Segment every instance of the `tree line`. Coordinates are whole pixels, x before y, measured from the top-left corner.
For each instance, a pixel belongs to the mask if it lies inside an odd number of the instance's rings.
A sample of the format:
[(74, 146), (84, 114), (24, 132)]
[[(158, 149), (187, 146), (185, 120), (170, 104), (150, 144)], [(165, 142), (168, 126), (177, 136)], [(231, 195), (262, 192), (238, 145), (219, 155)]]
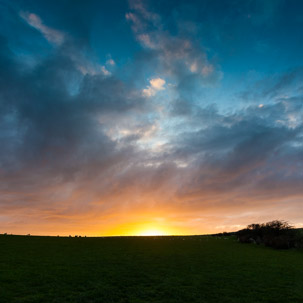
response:
[(278, 249), (303, 248), (303, 229), (296, 229), (292, 226), (286, 221), (275, 220), (266, 223), (258, 224), (252, 224), (248, 225), (245, 229), (239, 230), (236, 234), (239, 242), (244, 243), (250, 243), (261, 244)]

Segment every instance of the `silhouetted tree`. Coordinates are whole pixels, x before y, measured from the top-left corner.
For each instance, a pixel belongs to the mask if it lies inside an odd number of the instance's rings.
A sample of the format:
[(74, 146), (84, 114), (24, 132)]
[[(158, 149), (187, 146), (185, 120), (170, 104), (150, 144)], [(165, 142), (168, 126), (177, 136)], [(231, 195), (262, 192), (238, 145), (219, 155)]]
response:
[(259, 244), (263, 243), (267, 246), (269, 246), (280, 249), (284, 249), (294, 247), (296, 242), (296, 232), (292, 226), (286, 221), (275, 220), (266, 223), (260, 224), (252, 224), (248, 225), (246, 229), (243, 229), (237, 232), (238, 240), (242, 243), (254, 243)]

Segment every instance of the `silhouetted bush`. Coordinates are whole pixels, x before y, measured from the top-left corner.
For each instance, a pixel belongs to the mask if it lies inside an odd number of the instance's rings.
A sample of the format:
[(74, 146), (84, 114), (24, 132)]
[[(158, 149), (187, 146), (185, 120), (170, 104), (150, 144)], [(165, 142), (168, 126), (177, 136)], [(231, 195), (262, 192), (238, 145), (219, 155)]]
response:
[(295, 247), (298, 248), (303, 248), (303, 229), (297, 229), (297, 232), (295, 238)]
[(275, 220), (266, 223), (260, 224), (252, 224), (248, 225), (246, 229), (243, 229), (237, 232), (238, 240), (242, 243), (249, 243), (262, 244), (278, 249), (286, 249), (294, 247), (303, 247), (303, 236), (298, 235), (298, 230), (294, 229), (288, 222), (284, 221)]

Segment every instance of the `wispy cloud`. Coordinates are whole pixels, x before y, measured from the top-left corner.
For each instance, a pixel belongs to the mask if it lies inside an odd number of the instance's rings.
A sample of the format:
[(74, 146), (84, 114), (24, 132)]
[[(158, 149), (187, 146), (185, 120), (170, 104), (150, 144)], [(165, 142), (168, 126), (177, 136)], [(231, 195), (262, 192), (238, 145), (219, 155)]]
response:
[(126, 19), (132, 23), (132, 28), (135, 35), (140, 44), (145, 48), (155, 51), (160, 61), (164, 71), (174, 77), (178, 76), (182, 77), (187, 73), (201, 75), (205, 78), (221, 77), (221, 72), (216, 70), (215, 66), (209, 62), (206, 52), (202, 50), (198, 42), (188, 37), (181, 35), (172, 35), (167, 31), (159, 15), (147, 9), (145, 2), (138, 0), (130, 1), (131, 12), (126, 14)]
[(59, 31), (49, 27), (44, 24), (39, 16), (33, 13), (26, 12), (20, 11), (20, 15), (28, 24), (36, 29), (42, 33), (45, 38), (46, 39), (51, 43), (53, 43), (57, 45), (61, 45), (63, 43), (64, 39), (65, 38), (63, 33)]

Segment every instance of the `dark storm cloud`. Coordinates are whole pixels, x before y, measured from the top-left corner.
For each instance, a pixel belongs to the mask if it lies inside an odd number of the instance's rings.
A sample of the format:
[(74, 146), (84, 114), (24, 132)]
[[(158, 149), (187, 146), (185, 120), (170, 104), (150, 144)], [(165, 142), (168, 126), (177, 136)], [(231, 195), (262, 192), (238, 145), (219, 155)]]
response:
[[(111, 166), (118, 165), (122, 159), (126, 160), (131, 152), (131, 148), (123, 147), (124, 153), (116, 150), (116, 142), (104, 133), (101, 116), (113, 114), (118, 120), (120, 115), (132, 110), (141, 111), (144, 106), (144, 99), (130, 85), (126, 85), (114, 76), (106, 76), (101, 73), (82, 74), (78, 64), (85, 64), (79, 52), (70, 45), (63, 45), (57, 49), (49, 56), (30, 69), (15, 59), (13, 52), (8, 47), (6, 42), (3, 38), (1, 42), (0, 61), (1, 65), (0, 78), (1, 95), (0, 120), (1, 129), (0, 134), (0, 171), (2, 183), (1, 188), (4, 192), (13, 192), (17, 193), (34, 192), (38, 195), (41, 189), (79, 178), (101, 174)], [(31, 203), (38, 200), (30, 196)], [(19, 202), (27, 200), (24, 195)]]
[[(24, 35), (39, 47), (35, 35), (40, 34), (39, 38), (49, 43), (47, 52), (28, 64), (27, 57), (19, 61), (19, 55), (23, 55), (23, 51), (14, 44), (12, 35), (1, 38), (0, 57), (1, 70), (0, 75), (0, 147), (1, 208), (3, 215), (7, 210), (32, 208), (39, 209), (81, 209), (81, 205), (87, 205), (101, 196), (105, 196), (112, 187), (116, 174), (129, 164), (130, 158), (136, 155), (133, 147), (125, 141), (122, 147), (106, 133), (103, 119), (117, 119), (133, 111), (138, 114), (144, 111), (145, 101), (140, 92), (136, 91), (129, 80), (126, 84), (108, 72), (104, 72), (101, 65), (87, 58), (90, 49), (79, 48), (78, 39), (69, 32), (51, 28), (44, 20), (31, 12), (23, 13), (19, 16), (18, 12), (13, 13), (19, 28), (31, 29)], [(21, 42), (21, 46), (28, 50), (27, 45)], [(64, 38), (58, 41), (57, 36)]]
[[(298, 100), (284, 100), (272, 105), (261, 107), (252, 107), (229, 116), (218, 115), (210, 126), (198, 131), (184, 133), (175, 143), (176, 157), (183, 161), (193, 160), (190, 165), (194, 182), (188, 182), (183, 191), (199, 193), (203, 195), (206, 191), (231, 192), (237, 190), (239, 195), (243, 192), (244, 197), (248, 189), (257, 195), (264, 190), (274, 190), (276, 194), (281, 196), (296, 195), (302, 195), (302, 189), (303, 183), (301, 170), (303, 154), (302, 138), (303, 134), (302, 117), (302, 98)], [(201, 115), (201, 124), (206, 119)]]

